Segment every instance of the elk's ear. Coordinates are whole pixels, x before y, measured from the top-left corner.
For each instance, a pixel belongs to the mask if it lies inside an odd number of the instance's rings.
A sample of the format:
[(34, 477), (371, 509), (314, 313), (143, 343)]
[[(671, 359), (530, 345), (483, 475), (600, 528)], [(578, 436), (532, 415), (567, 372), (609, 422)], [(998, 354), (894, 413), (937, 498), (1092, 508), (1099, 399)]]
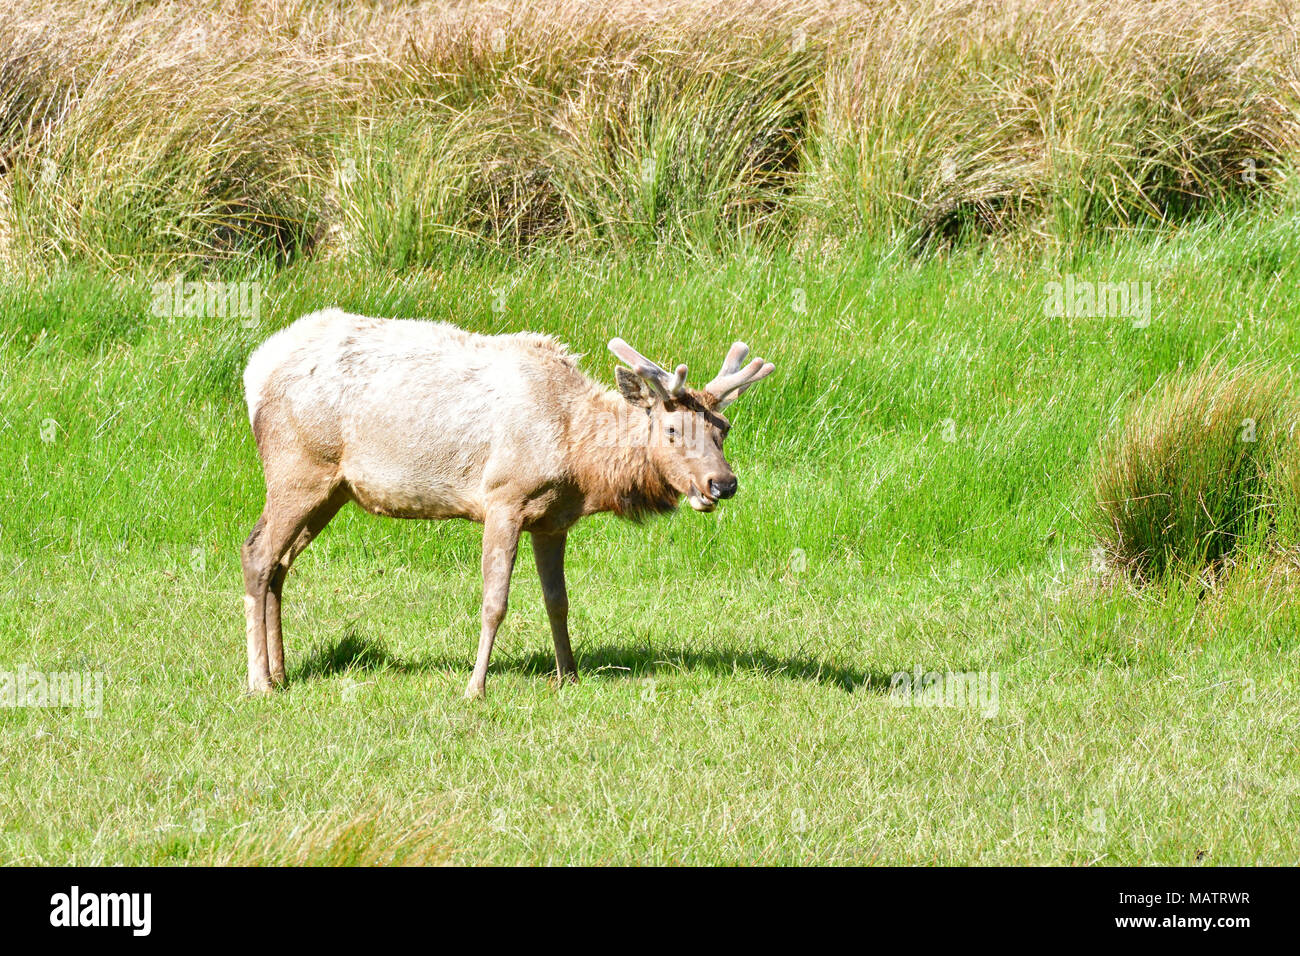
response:
[(616, 368), (616, 379), (619, 391), (628, 402), (638, 407), (649, 408), (653, 403), (656, 396), (649, 384), (640, 376), (631, 370), (620, 366)]

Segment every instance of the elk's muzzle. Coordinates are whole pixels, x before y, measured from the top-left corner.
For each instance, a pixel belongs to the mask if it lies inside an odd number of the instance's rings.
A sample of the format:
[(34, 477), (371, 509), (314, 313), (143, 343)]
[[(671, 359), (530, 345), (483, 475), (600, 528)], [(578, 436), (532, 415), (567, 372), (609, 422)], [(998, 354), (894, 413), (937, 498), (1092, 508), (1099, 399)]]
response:
[(716, 499), (728, 499), (734, 496), (738, 487), (738, 479), (733, 475), (729, 475), (711, 478), (708, 483), (709, 494)]

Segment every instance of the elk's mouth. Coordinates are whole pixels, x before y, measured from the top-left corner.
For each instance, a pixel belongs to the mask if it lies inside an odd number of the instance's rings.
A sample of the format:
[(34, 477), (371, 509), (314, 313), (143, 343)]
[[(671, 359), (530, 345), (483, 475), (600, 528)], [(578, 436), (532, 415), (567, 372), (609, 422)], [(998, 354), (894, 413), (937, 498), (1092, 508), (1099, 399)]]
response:
[(717, 500), (705, 493), (698, 490), (693, 482), (687, 496), (691, 507), (698, 512), (711, 512), (716, 506)]

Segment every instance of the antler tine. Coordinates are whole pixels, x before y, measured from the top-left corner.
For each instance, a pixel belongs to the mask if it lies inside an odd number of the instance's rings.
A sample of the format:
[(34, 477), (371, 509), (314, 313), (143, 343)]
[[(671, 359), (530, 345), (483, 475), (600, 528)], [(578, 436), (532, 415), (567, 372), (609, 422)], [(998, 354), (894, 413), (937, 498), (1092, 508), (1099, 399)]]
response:
[[(733, 400), (741, 395), (751, 386), (775, 371), (775, 364), (757, 359), (743, 371), (746, 377), (736, 389), (732, 396)], [(757, 368), (751, 375), (748, 369)]]
[(667, 388), (669, 395), (675, 398), (681, 396), (685, 389), (685, 383), (688, 372), (688, 366), (684, 364), (679, 364), (676, 369), (672, 379)]
[(749, 353), (749, 348), (743, 341), (737, 341), (731, 346), (723, 363), (718, 377), (734, 374), (739, 371)]
[(679, 397), (683, 393), (688, 369), (686, 365), (679, 365), (672, 375), (632, 347), (619, 336), (610, 341), (609, 346), (610, 351), (627, 364), (653, 387), (662, 399), (666, 400)]
[(609, 342), (608, 347), (613, 354), (634, 369), (643, 368), (665, 376), (668, 374), (658, 365), (628, 344), (622, 337), (615, 337)]
[(719, 407), (724, 407), (734, 401), (753, 384), (775, 371), (774, 365), (757, 358), (741, 368), (739, 364), (748, 354), (748, 348), (740, 341), (733, 345), (724, 362), (722, 370), (716, 378), (706, 386), (706, 390), (718, 399)]
[(749, 353), (748, 346), (743, 342), (737, 341), (730, 347), (718, 374), (705, 388), (719, 397), (725, 396), (726, 392), (736, 387), (735, 378), (742, 370), (742, 365)]

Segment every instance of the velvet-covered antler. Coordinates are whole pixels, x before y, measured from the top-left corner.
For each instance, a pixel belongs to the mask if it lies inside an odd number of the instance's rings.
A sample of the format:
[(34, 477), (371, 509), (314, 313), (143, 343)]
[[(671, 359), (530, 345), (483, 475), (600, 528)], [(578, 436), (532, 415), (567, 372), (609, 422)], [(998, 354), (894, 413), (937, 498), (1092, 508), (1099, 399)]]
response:
[(616, 337), (609, 342), (609, 350), (624, 362), (653, 388), (662, 400), (667, 401), (680, 397), (684, 391), (688, 367), (683, 364), (677, 366), (675, 372), (671, 374), (630, 346), (624, 339)]
[(730, 348), (718, 374), (704, 389), (718, 400), (719, 408), (724, 408), (736, 400), (751, 385), (775, 371), (774, 365), (757, 358), (747, 364), (743, 364), (750, 351), (745, 343), (737, 341)]

